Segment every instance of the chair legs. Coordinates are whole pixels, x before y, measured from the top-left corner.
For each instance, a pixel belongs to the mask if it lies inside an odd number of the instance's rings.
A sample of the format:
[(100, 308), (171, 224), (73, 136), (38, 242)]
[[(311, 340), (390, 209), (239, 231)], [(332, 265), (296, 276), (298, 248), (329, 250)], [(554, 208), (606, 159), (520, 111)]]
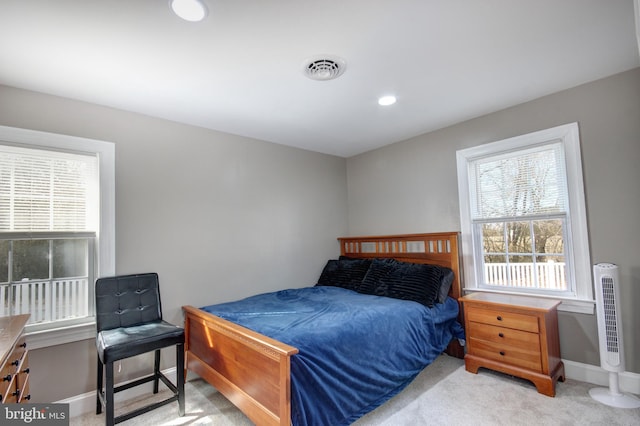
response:
[(185, 413), (185, 391), (184, 393), (185, 378), (184, 371), (185, 373), (184, 364), (184, 344), (180, 344), (176, 346), (176, 364), (177, 386), (177, 393), (179, 409), (179, 416), (183, 416)]
[[(97, 367), (97, 375), (96, 414), (101, 414), (104, 406), (105, 410), (105, 423), (107, 426), (111, 426), (115, 424), (114, 417), (114, 378), (113, 363), (103, 364), (98, 356)], [(106, 382), (103, 391), (103, 382), (106, 374)]]
[(114, 417), (114, 376), (113, 361), (105, 365), (106, 380), (105, 387), (105, 391), (106, 419), (105, 424), (108, 426), (112, 426), (115, 424)]
[(104, 368), (99, 356), (97, 358), (97, 383), (96, 404), (97, 402), (96, 409), (96, 414), (101, 414), (103, 406), (101, 399), (102, 390), (103, 386)]
[[(178, 406), (179, 416), (185, 415), (184, 374), (184, 344), (176, 344), (176, 386), (160, 371), (160, 349), (156, 350), (154, 354), (154, 374), (114, 388), (114, 370), (113, 361), (103, 364), (98, 355), (97, 368), (97, 399), (96, 414), (101, 414), (104, 406), (105, 412), (105, 425), (111, 426), (174, 401), (178, 401)], [(173, 392), (172, 396), (164, 400), (137, 409), (117, 417), (114, 416), (114, 394), (121, 391), (146, 383), (153, 381), (153, 394), (159, 393), (159, 382), (160, 380)]]
[(155, 351), (154, 370), (154, 376), (153, 393), (156, 394), (158, 393), (160, 372), (159, 368), (160, 366), (160, 351), (159, 349)]

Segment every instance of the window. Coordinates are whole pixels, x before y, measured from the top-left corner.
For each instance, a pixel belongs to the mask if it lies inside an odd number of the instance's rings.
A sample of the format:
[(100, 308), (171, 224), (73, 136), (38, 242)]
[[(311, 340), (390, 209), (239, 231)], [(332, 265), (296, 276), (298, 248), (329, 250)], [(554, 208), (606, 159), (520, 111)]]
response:
[[(114, 149), (111, 143), (0, 126), (0, 315), (31, 314), (26, 333), (44, 334), (52, 329), (67, 335), (64, 342), (93, 336), (92, 325), (94, 321), (93, 298), (93, 284), (97, 276), (114, 274), (113, 232), (113, 199)], [(63, 343), (61, 339), (54, 339), (56, 344)]]
[(565, 309), (581, 312), (593, 312), (593, 301), (578, 129), (577, 122), (547, 130), (458, 151), (457, 155), (462, 234), (466, 288), (475, 290), (529, 294), (563, 299)]

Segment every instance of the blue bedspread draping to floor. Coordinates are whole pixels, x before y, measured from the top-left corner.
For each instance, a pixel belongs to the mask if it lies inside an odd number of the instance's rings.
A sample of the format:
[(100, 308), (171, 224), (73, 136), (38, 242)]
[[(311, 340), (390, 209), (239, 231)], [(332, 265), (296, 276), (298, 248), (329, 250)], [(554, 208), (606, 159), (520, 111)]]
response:
[(295, 347), (300, 351), (291, 358), (291, 392), (292, 422), (294, 426), (317, 425), (347, 425), (385, 402), (403, 389), (446, 348), (452, 338), (461, 337), (462, 330), (457, 322), (458, 304), (453, 298), (429, 308), (415, 302), (361, 294), (338, 287), (316, 286), (256, 295), (239, 301), (207, 306), (203, 310)]

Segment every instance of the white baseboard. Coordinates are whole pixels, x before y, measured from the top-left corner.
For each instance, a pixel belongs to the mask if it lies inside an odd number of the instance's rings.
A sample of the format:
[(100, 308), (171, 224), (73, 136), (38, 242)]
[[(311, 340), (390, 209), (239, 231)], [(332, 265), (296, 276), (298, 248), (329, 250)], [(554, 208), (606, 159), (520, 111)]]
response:
[[(566, 377), (570, 379), (607, 387), (609, 386), (609, 372), (600, 367), (568, 360), (563, 360), (565, 367), (565, 371)], [(56, 402), (69, 404), (70, 409), (69, 412), (70, 417), (75, 417), (90, 412), (95, 412), (96, 406), (96, 392), (92, 391)], [(619, 383), (621, 391), (636, 394), (640, 394), (640, 374), (628, 372), (619, 373)], [(118, 393), (114, 397), (116, 402), (126, 399), (130, 399), (138, 397), (151, 392), (152, 388), (152, 384), (150, 383), (143, 386), (134, 387)], [(176, 368), (174, 367), (163, 371), (163, 372), (174, 384), (176, 379)]]
[[(576, 362), (568, 360), (563, 360), (566, 377), (571, 379), (605, 387), (609, 387), (609, 372), (598, 366)], [(636, 394), (640, 394), (640, 374), (629, 372), (622, 372), (618, 374), (620, 391)]]
[[(69, 404), (69, 416), (73, 418), (91, 412), (95, 412), (97, 404), (96, 401), (96, 390), (55, 402)], [(116, 403), (124, 400), (131, 399), (151, 393), (153, 384), (149, 383), (124, 390), (115, 394), (114, 399)], [(161, 371), (171, 382), (176, 383), (176, 367)], [(164, 385), (160, 384), (160, 391)], [(120, 385), (125, 383), (117, 383)]]

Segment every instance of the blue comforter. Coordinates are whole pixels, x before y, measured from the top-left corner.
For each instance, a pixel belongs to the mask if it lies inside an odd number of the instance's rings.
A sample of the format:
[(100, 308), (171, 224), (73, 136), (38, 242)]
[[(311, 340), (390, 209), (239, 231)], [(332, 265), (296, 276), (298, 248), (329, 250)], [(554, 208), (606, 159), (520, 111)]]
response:
[(338, 287), (316, 286), (257, 295), (238, 301), (203, 307), (206, 311), (298, 348), (299, 352), (291, 358), (291, 421), (294, 426), (313, 425), (347, 425), (385, 402), (403, 389), (444, 350), (453, 337), (462, 337), (462, 329), (456, 321), (459, 306), (453, 298), (429, 308), (415, 302), (361, 294)]

